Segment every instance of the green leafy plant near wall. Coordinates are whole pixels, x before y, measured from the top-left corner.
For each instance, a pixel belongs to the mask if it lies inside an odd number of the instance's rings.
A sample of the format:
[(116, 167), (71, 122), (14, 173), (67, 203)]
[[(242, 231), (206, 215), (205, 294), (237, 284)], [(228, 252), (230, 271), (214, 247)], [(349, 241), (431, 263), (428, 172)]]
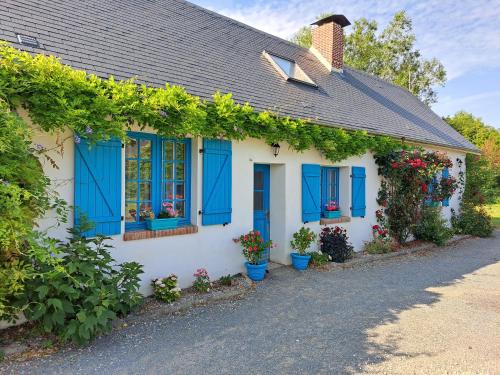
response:
[[(211, 100), (204, 100), (189, 94), (181, 87), (166, 85), (160, 88), (137, 84), (134, 80), (116, 81), (111, 77), (105, 80), (62, 64), (56, 57), (23, 53), (0, 40), (0, 282), (0, 319), (12, 319), (28, 305), (15, 303), (34, 293), (27, 281), (40, 277), (41, 273), (33, 266), (38, 263), (47, 264), (51, 267), (58, 267), (57, 262), (50, 262), (55, 245), (49, 246), (50, 240), (36, 230), (36, 220), (45, 215), (49, 208), (56, 209), (61, 219), (65, 220), (66, 206), (50, 190), (50, 182), (43, 172), (38, 159), (45, 158), (57, 168), (43, 145), (32, 145), (31, 126), (14, 112), (19, 107), (25, 108), (34, 125), (56, 136), (67, 130), (72, 131), (77, 142), (81, 136), (93, 141), (114, 137), (126, 139), (126, 133), (134, 124), (151, 128), (161, 135), (171, 137), (195, 136), (236, 140), (259, 138), (267, 143), (286, 142), (292, 150), (300, 152), (314, 147), (331, 161), (338, 161), (354, 155), (360, 155), (370, 150), (381, 154), (397, 148), (400, 142), (389, 137), (316, 125), (307, 120), (293, 119), (267, 111), (257, 112), (248, 104), (236, 104), (230, 94), (215, 93)], [(65, 319), (58, 331), (66, 332)]]

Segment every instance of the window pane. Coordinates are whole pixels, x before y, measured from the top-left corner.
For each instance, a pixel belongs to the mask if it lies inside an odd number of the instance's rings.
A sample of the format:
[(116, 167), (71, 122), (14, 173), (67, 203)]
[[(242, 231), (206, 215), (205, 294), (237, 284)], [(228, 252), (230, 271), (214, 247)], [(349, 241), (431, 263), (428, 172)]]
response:
[(143, 159), (151, 159), (151, 141), (149, 140), (140, 140), (140, 158)]
[(263, 188), (263, 176), (264, 176), (263, 172), (259, 171), (256, 171), (254, 174), (254, 189), (258, 190), (262, 190)]
[(126, 185), (126, 200), (137, 200), (137, 183), (135, 182), (127, 182)]
[(185, 144), (183, 143), (176, 143), (176, 160), (182, 161), (185, 160)]
[(126, 157), (129, 158), (136, 158), (138, 157), (137, 140), (130, 137), (126, 145)]
[(184, 183), (177, 183), (176, 186), (176, 199), (184, 199)]
[(137, 170), (137, 160), (126, 160), (126, 179), (129, 180), (136, 180), (137, 178), (138, 171)]
[(171, 182), (167, 182), (165, 185), (165, 194), (164, 199), (167, 200), (173, 200), (173, 183)]
[(126, 214), (125, 217), (126, 222), (136, 222), (137, 220), (137, 204), (134, 202), (128, 202), (126, 203), (125, 214)]
[(141, 161), (140, 166), (140, 179), (143, 180), (151, 180), (151, 162), (147, 161), (145, 162)]
[(164, 160), (173, 160), (174, 158), (174, 142), (164, 141), (164, 157), (163, 155)]
[(185, 202), (183, 201), (176, 201), (175, 204), (175, 210), (176, 210), (179, 217), (185, 217)]
[(254, 210), (263, 210), (263, 192), (261, 191), (254, 191)]
[(185, 176), (184, 169), (184, 163), (176, 163), (176, 174), (175, 179), (178, 180), (184, 180)]
[(147, 182), (148, 183), (141, 182), (140, 185), (140, 191), (139, 200), (142, 201), (150, 201), (151, 199), (151, 183)]
[(173, 172), (174, 164), (171, 162), (166, 162), (168, 163), (164, 163), (164, 179), (171, 180), (173, 180)]

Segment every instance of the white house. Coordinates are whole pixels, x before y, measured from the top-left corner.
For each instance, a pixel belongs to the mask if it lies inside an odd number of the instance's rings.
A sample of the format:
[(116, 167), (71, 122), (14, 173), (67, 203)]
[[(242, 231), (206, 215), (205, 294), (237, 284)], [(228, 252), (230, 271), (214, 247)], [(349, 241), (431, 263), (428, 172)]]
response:
[[(147, 294), (151, 278), (172, 273), (179, 275), (181, 287), (190, 285), (196, 268), (205, 267), (212, 278), (243, 272), (243, 257), (233, 239), (252, 229), (258, 229), (278, 245), (270, 253), (271, 262), (290, 264), (290, 238), (303, 224), (318, 232), (324, 225), (333, 224), (345, 227), (356, 250), (372, 238), (371, 226), (375, 224), (376, 196), (381, 183), (372, 154), (368, 153), (333, 164), (314, 149), (297, 154), (281, 142), (278, 154), (262, 140), (227, 141), (196, 138), (164, 139), (150, 131), (137, 128), (126, 144), (116, 141), (103, 142), (89, 149), (84, 141), (77, 144), (70, 133), (58, 138), (40, 131), (33, 140), (48, 148), (64, 143), (64, 154), (54, 151), (52, 156), (60, 168), (44, 167), (60, 197), (86, 214), (96, 225), (96, 231), (113, 237), (113, 255), (118, 262), (136, 260), (144, 266), (142, 289)], [(452, 161), (465, 160), (465, 152), (475, 152), (474, 147), (409, 92), (373, 76), (344, 66), (342, 28), (350, 24), (344, 16), (334, 15), (316, 22), (313, 31), (313, 47), (308, 50), (182, 0), (133, 2), (88, 0), (85, 7), (71, 1), (46, 2), (6, 0), (0, 10), (0, 37), (29, 52), (57, 55), (65, 64), (105, 77), (127, 78), (136, 76), (140, 82), (159, 87), (166, 82), (185, 87), (189, 93), (209, 99), (215, 91), (231, 92), (238, 103), (248, 102), (258, 110), (270, 109), (286, 116), (311, 119), (319, 125), (365, 130), (373, 134), (383, 134), (431, 149), (445, 151)], [(180, 213), (180, 225), (177, 229), (158, 231), (147, 230), (140, 212), (149, 209), (158, 212), (163, 202), (171, 202)], [(330, 200), (338, 201), (343, 216), (339, 219), (321, 219), (321, 207)], [(54, 227), (54, 219), (48, 216), (40, 224), (56, 237), (65, 238), (67, 227)], [(458, 208), (459, 201), (456, 194), (442, 212), (449, 218), (451, 208)], [(458, 162), (449, 173), (458, 176)], [(74, 225), (71, 217), (68, 226)]]

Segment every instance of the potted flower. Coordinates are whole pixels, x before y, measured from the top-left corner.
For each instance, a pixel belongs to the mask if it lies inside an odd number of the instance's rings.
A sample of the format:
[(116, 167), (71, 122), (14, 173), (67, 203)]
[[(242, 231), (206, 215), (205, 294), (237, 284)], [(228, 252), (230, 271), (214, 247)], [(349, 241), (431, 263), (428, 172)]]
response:
[(335, 201), (329, 201), (325, 206), (325, 208), (323, 212), (323, 216), (328, 219), (333, 218), (340, 218), (341, 216), (341, 212), (339, 207)]
[(247, 269), (247, 273), (249, 278), (254, 281), (262, 281), (264, 278), (268, 263), (263, 257), (264, 253), (273, 246), (271, 240), (265, 242), (259, 231), (251, 231), (247, 234), (243, 235), (233, 241), (240, 243), (243, 249), (243, 254), (246, 259), (245, 265)]
[(307, 269), (309, 262), (311, 258), (311, 255), (306, 253), (307, 249), (311, 246), (316, 237), (315, 233), (310, 229), (303, 226), (300, 230), (294, 233), (290, 245), (297, 252), (291, 253), (292, 263), (293, 267), (298, 270), (303, 270)]
[(151, 210), (149, 213), (149, 217), (145, 219), (147, 229), (152, 230), (159, 230), (172, 229), (177, 228), (178, 224), (178, 214), (173, 208), (173, 204), (169, 202), (164, 202), (162, 205), (162, 210), (155, 219), (154, 214)]

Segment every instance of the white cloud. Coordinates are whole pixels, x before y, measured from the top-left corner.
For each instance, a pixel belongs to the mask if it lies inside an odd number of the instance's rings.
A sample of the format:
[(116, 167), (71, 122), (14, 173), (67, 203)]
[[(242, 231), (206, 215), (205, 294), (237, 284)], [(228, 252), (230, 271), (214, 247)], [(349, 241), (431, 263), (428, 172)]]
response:
[(436, 57), (444, 63), (450, 80), (466, 73), (471, 70), (492, 67), (500, 67), (500, 1), (476, 0), (454, 1), (424, 0), (420, 1), (400, 0), (389, 0), (381, 1), (359, 0), (355, 2), (346, 0), (338, 0), (333, 4), (326, 0), (318, 0), (313, 2), (293, 0), (289, 1), (279, 0), (266, 1), (258, 0), (250, 4), (225, 2), (212, 4), (211, 9), (270, 33), (287, 39), (300, 27), (313, 21), (318, 14), (328, 11), (345, 14), (351, 21), (363, 17), (377, 20), (381, 26), (385, 26), (395, 12), (404, 8), (413, 20), (419, 48), (426, 58)]

